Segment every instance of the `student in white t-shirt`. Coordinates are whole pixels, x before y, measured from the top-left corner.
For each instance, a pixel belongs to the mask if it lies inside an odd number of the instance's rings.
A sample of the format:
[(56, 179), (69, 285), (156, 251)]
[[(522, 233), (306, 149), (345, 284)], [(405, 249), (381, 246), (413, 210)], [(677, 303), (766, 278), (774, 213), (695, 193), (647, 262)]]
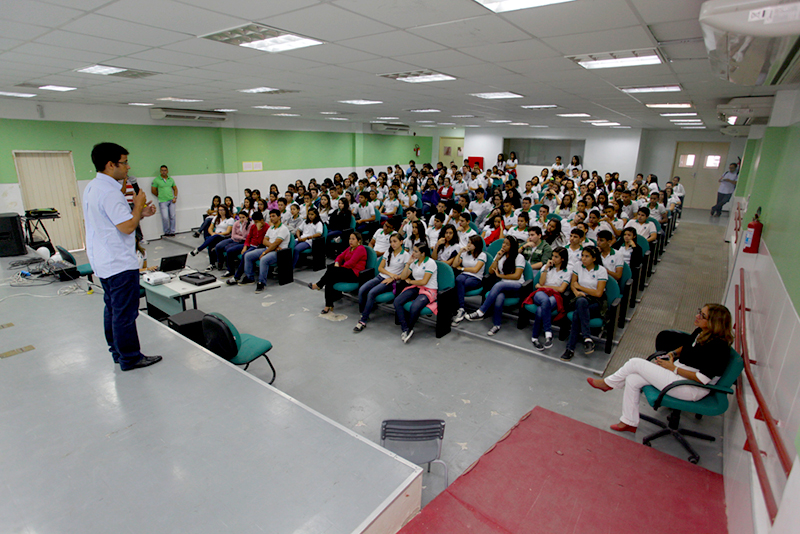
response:
[(614, 278), (619, 283), (623, 273), (623, 267), (625, 260), (622, 253), (618, 252), (612, 248), (614, 241), (613, 234), (607, 230), (601, 230), (597, 235), (597, 247), (600, 251), (603, 265), (607, 270), (610, 277)]
[(198, 253), (206, 248), (209, 248), (210, 262), (212, 265), (215, 263), (211, 257), (211, 252), (216, 244), (225, 239), (231, 234), (234, 222), (234, 216), (230, 211), (228, 207), (223, 204), (217, 207), (217, 214), (212, 220), (209, 230), (210, 234), (201, 245), (190, 252), (191, 256), (196, 256)]
[(366, 326), (370, 315), (375, 306), (376, 298), (381, 294), (393, 290), (411, 256), (409, 252), (404, 250), (402, 238), (396, 233), (392, 233), (389, 239), (390, 249), (382, 257), (378, 269), (378, 275), (359, 288), (359, 308), (363, 310), (358, 323), (352, 331), (359, 334)]
[(259, 259), (259, 279), (254, 292), (261, 293), (265, 287), (270, 267), (277, 264), (277, 252), (288, 248), (290, 243), (290, 232), (288, 226), (280, 221), (280, 212), (277, 210), (270, 210), (270, 227), (267, 231), (263, 243), (266, 247), (263, 251)]
[(457, 229), (460, 246), (463, 248), (466, 247), (470, 237), (479, 235), (470, 225), (471, 219), (469, 212), (462, 212), (459, 216)]
[(293, 259), (293, 267), (296, 267), (299, 260), (300, 254), (303, 250), (311, 248), (313, 240), (322, 236), (323, 230), (323, 224), (320, 218), (318, 210), (312, 206), (307, 208), (307, 215), (305, 220), (295, 232), (296, 241)]
[(516, 238), (518, 242), (524, 243), (528, 239), (529, 225), (529, 217), (528, 213), (520, 212), (517, 218), (517, 225), (507, 229), (505, 233), (506, 236), (512, 236)]
[[(410, 260), (406, 263), (403, 271), (400, 276), (400, 280), (404, 280), (410, 285), (394, 298), (395, 311), (401, 326), (401, 340), (406, 344), (414, 334), (413, 329), (423, 309), (436, 300), (438, 291), (438, 284), (437, 275), (438, 269), (437, 262), (431, 257), (430, 248), (424, 243), (419, 243), (414, 245)], [(405, 311), (405, 304), (411, 302), (409, 311)]]
[(370, 241), (369, 246), (374, 249), (374, 250), (378, 258), (384, 255), (390, 248), (390, 237), (395, 233), (393, 221), (391, 219), (384, 222), (383, 227), (377, 230)]
[(458, 310), (456, 316), (453, 321), (453, 326), (459, 323), (465, 318), (465, 293), (481, 287), (486, 266), (487, 256), (483, 251), (484, 243), (480, 236), (474, 235), (469, 237), (466, 245), (455, 259), (453, 265), (454, 269), (461, 268), (461, 273), (455, 278), (455, 286), (457, 291), (458, 303)]
[(657, 240), (657, 230), (655, 226), (652, 222), (647, 220), (650, 215), (650, 210), (646, 207), (642, 207), (637, 211), (635, 220), (630, 220), (625, 226), (626, 228), (630, 227), (636, 230), (637, 234), (645, 238), (649, 244)]
[(398, 209), (400, 206), (400, 201), (398, 200), (396, 191), (394, 189), (390, 189), (388, 193), (388, 197), (383, 203), (381, 210), (382, 215), (386, 217), (391, 218), (398, 214)]
[(572, 274), (571, 287), (575, 298), (575, 308), (566, 349), (561, 359), (567, 361), (572, 359), (579, 336), (583, 337), (584, 352), (588, 355), (594, 352), (594, 342), (591, 337), (591, 333), (589, 323), (592, 313), (600, 311), (600, 304), (605, 292), (608, 276), (608, 272), (603, 266), (600, 252), (595, 246), (585, 247), (582, 253), (580, 265), (575, 267)]
[[(552, 313), (557, 307), (557, 299), (552, 293), (557, 293), (563, 295), (570, 283), (572, 274), (568, 267), (569, 256), (565, 247), (557, 247), (553, 252), (552, 257), (541, 270), (539, 281), (536, 285), (533, 300), (537, 307), (532, 327), (531, 340), (536, 349), (543, 350), (552, 347), (553, 334), (551, 328)], [(545, 336), (544, 345), (539, 340), (539, 335), (543, 329)]]
[(460, 251), (461, 247), (457, 232), (455, 228), (452, 224), (446, 224), (443, 229), (438, 240), (432, 244), (431, 250), (433, 259), (444, 262), (452, 266), (453, 261)]
[(493, 336), (498, 332), (502, 321), (503, 305), (506, 297), (513, 297), (517, 295), (524, 281), (523, 275), (526, 262), (524, 256), (519, 253), (519, 244), (516, 238), (509, 236), (504, 239), (502, 246), (489, 269), (489, 275), (493, 274), (500, 279), (491, 289), (482, 306), (475, 312), (466, 315), (467, 320), (474, 321), (482, 319), (490, 308), (494, 307), (493, 320), (493, 326), (486, 335)]

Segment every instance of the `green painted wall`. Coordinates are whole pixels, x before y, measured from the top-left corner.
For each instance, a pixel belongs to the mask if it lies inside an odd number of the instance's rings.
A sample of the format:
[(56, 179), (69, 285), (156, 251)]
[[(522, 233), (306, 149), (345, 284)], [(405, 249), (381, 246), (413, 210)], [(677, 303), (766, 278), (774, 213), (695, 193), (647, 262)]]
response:
[[(185, 126), (153, 126), (0, 119), (0, 183), (17, 183), (17, 177), (12, 154), (12, 150), (72, 150), (78, 180), (92, 179), (95, 174), (90, 158), (92, 146), (100, 141), (112, 141), (120, 144), (130, 151), (133, 176), (157, 176), (160, 164), (167, 164), (175, 175), (192, 175), (242, 172), (242, 161), (262, 161), (264, 171), (318, 168), (349, 168), (381, 163), (406, 165), (410, 158), (420, 162), (431, 162), (432, 138), (373, 134), (218, 128)], [(419, 145), (421, 152), (419, 158), (413, 154), (414, 145)]]
[(735, 196), (746, 196), (746, 192), (749, 178), (753, 173), (755, 155), (756, 151), (760, 148), (761, 140), (759, 139), (749, 139), (746, 143), (736, 189)]
[(12, 154), (12, 150), (72, 150), (77, 179), (88, 180), (96, 176), (90, 157), (93, 144), (104, 141), (113, 141), (123, 146), (130, 152), (131, 174), (135, 176), (157, 176), (160, 165), (167, 164), (175, 174), (209, 174), (222, 172), (222, 148), (219, 129), (211, 128), (172, 126), (153, 126), (0, 119), (0, 183), (17, 183), (17, 176)]
[(800, 123), (789, 127), (768, 127), (760, 144), (754, 147), (753, 166), (745, 191), (751, 195), (745, 222), (749, 222), (758, 207), (762, 208), (761, 220), (764, 224), (763, 238), (770, 247), (770, 253), (796, 309), (800, 309), (800, 270), (796, 267), (800, 261), (800, 247), (796, 246), (797, 229), (800, 228), (800, 213), (797, 209), (797, 175), (800, 163)]

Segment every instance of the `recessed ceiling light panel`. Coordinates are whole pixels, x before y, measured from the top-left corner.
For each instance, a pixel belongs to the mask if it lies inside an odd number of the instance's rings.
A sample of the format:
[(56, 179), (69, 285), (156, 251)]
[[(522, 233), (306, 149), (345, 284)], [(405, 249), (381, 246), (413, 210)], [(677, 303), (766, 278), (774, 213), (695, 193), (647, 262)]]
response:
[(238, 110), (239, 109), (225, 108), (221, 108), (213, 110), (217, 112), (230, 113), (237, 112)]
[(597, 123), (592, 123), (592, 126), (620, 126), (620, 123), (616, 122), (601, 122), (599, 123), (595, 122)]
[(566, 57), (582, 67), (588, 69), (614, 68), (660, 64), (662, 60), (655, 49), (644, 49), (640, 50), (629, 50), (587, 54)]
[(679, 118), (675, 119), (670, 119), (670, 122), (696, 122), (698, 123), (702, 122), (702, 119), (696, 118), (698, 119), (684, 118)]
[(82, 69), (78, 69), (77, 72), (91, 74), (104, 75), (108, 75), (117, 74), (125, 71), (127, 69), (109, 66), (101, 65), (93, 65), (95, 66), (86, 67)]
[(257, 88), (244, 89), (238, 91), (241, 92), (250, 94), (263, 93), (274, 93), (280, 90), (276, 88), (264, 87), (255, 87)]
[(61, 92), (65, 92), (72, 91), (77, 89), (76, 87), (72, 87), (53, 85), (43, 85), (45, 86), (40, 86), (39, 89), (44, 90), (56, 91)]
[(255, 23), (218, 32), (200, 37), (218, 42), (250, 48), (271, 53), (275, 53), (324, 44), (321, 41)]
[(489, 92), (485, 93), (475, 93), (470, 95), (480, 98), (493, 100), (498, 99), (524, 98), (523, 96), (515, 93), (509, 92)]
[(474, 0), (478, 3), (496, 13), (500, 13), (539, 7), (556, 4), (570, 2), (575, 0)]
[(326, 117), (326, 120), (345, 121), (349, 121), (349, 119), (344, 117)]
[(381, 104), (384, 102), (380, 101), (367, 100), (359, 99), (354, 100), (349, 100), (339, 101), (339, 103), (354, 105), (368, 105)]
[(277, 114), (273, 114), (273, 116), (286, 117), (296, 117), (300, 116), (299, 114), (287, 113), (281, 113)]
[(555, 109), (559, 107), (558, 105), (549, 104), (547, 105), (525, 105), (521, 106), (522, 108), (527, 109), (535, 110), (546, 109)]
[(339, 112), (331, 111), (322, 111), (324, 112), (320, 112), (320, 114), (327, 115), (337, 115), (338, 113)]
[(192, 103), (203, 102), (203, 100), (197, 99), (192, 99), (173, 97), (162, 97), (164, 98), (159, 98), (156, 100), (162, 101), (166, 101), (186, 103)]
[(435, 121), (425, 120), (420, 120), (415, 122), (422, 124), (427, 123), (435, 123)]
[(475, 116), (474, 115), (466, 114), (464, 115), (456, 115), (450, 116), (453, 118), (475, 118)]
[(530, 128), (547, 128), (550, 126), (544, 125), (529, 125)]
[(673, 85), (651, 86), (624, 87), (619, 89), (625, 93), (632, 94), (650, 93), (667, 92), (681, 92), (681, 86), (677, 84)]
[(510, 123), (513, 121), (509, 120), (487, 120), (487, 122), (497, 124)]
[(400, 118), (398, 117), (389, 116), (386, 116), (382, 117), (376, 117), (377, 119), (382, 120), (397, 120)]
[(706, 126), (682, 126), (681, 129), (706, 129)]
[(398, 73), (380, 74), (378, 76), (405, 82), (410, 83), (420, 83), (446, 81), (456, 80), (456, 78), (452, 76), (428, 70), (417, 70), (419, 71), (414, 71)]
[(151, 103), (133, 102), (132, 103), (128, 103), (128, 105), (133, 106), (151, 106), (155, 104)]
[(29, 98), (37, 96), (36, 94), (28, 93), (6, 92), (0, 92), (0, 96), (16, 97), (21, 98)]
[(678, 112), (676, 113), (661, 113), (660, 116), (665, 117), (684, 117), (697, 116), (697, 112)]
[(557, 114), (558, 117), (567, 118), (577, 118), (590, 117), (590, 115), (585, 113), (569, 113), (565, 114)]
[(528, 123), (522, 122), (512, 122), (508, 124), (512, 126), (528, 126)]
[(288, 110), (292, 108), (289, 106), (278, 106), (266, 105), (262, 105), (260, 106), (253, 106), (253, 108), (258, 109), (279, 110)]
[(442, 111), (438, 109), (429, 108), (425, 108), (423, 109), (414, 109), (408, 110), (409, 112), (416, 113), (438, 113)]
[(646, 104), (646, 107), (653, 109), (684, 109), (691, 108), (694, 106), (690, 103), (668, 103), (654, 104)]

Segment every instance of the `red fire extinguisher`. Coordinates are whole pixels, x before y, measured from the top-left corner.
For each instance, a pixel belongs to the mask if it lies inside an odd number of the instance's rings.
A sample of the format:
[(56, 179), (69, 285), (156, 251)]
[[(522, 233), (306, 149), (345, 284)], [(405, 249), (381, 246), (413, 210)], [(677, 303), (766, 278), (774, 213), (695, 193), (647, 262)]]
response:
[(748, 253), (757, 254), (759, 249), (761, 236), (763, 228), (763, 224), (759, 221), (761, 210), (760, 206), (756, 212), (752, 221), (748, 225), (744, 238), (744, 247), (743, 252)]

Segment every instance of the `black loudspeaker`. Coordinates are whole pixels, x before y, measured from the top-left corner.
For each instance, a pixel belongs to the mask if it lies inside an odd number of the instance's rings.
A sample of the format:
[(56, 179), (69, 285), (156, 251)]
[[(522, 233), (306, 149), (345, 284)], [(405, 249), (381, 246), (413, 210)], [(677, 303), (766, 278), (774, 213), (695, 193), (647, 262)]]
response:
[(27, 251), (25, 244), (20, 215), (16, 213), (2, 213), (0, 216), (0, 257), (25, 255)]

